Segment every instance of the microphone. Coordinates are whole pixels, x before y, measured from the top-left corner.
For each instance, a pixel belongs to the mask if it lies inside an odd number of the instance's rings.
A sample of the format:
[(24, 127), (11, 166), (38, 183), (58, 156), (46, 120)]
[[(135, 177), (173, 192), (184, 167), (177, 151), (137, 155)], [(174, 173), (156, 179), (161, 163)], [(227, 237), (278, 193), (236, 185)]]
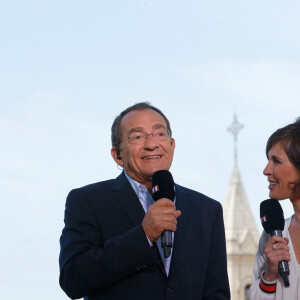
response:
[[(152, 181), (152, 194), (154, 201), (156, 201), (162, 198), (166, 198), (172, 200), (170, 201), (174, 201), (175, 196), (174, 185), (174, 181), (172, 176), (170, 172), (166, 170), (159, 170), (153, 174)], [(167, 230), (166, 230), (162, 233), (161, 238), (161, 245), (163, 249), (164, 255), (165, 258), (169, 257), (171, 253), (172, 245), (172, 232)]]
[[(261, 202), (260, 207), (260, 217), (262, 225), (266, 233), (272, 236), (276, 235), (277, 236), (282, 237), (282, 232), (284, 228), (284, 218), (283, 211), (280, 204), (278, 200), (274, 199), (268, 199)], [(290, 273), (288, 262), (284, 260), (279, 262), (278, 265), (279, 274), (280, 274), (283, 280), (285, 287), (290, 286), (289, 279), (288, 277)]]

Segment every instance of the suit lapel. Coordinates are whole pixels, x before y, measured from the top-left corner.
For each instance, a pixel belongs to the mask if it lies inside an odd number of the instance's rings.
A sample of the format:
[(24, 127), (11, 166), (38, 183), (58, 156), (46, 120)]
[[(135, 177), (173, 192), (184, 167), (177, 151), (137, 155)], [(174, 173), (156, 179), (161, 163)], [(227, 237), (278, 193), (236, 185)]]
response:
[(175, 184), (176, 194), (176, 209), (181, 210), (183, 215), (184, 216), (180, 216), (177, 220), (177, 230), (174, 235), (174, 238), (172, 256), (170, 266), (169, 275), (169, 279), (172, 275), (172, 271), (176, 265), (180, 264), (184, 258), (183, 255), (184, 249), (182, 248), (186, 245), (183, 245), (183, 240), (186, 234), (185, 229), (186, 225), (185, 218), (184, 214), (188, 215), (188, 208), (189, 210), (188, 204), (187, 197), (189, 197), (188, 193), (187, 193), (179, 186)]
[[(125, 175), (123, 171), (116, 179), (112, 187), (112, 192), (113, 196), (132, 221), (135, 226), (141, 224), (145, 215), (145, 212), (136, 194), (131, 185)], [(161, 271), (165, 277), (167, 277), (163, 263), (158, 249), (156, 244), (154, 244), (157, 254), (157, 263)]]
[(131, 185), (125, 176), (123, 171), (116, 179), (113, 185), (112, 190), (113, 196), (132, 221), (134, 225), (141, 224), (145, 214), (144, 210), (136, 194)]

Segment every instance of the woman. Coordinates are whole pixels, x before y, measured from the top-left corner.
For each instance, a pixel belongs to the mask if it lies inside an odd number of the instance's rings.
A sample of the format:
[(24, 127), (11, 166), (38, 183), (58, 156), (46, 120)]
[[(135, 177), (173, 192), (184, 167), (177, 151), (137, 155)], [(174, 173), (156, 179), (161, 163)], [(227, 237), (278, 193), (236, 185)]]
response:
[[(271, 237), (263, 231), (261, 236), (254, 266), (251, 289), (250, 290), (250, 299), (255, 300), (275, 299), (290, 300), (300, 300), (300, 117), (296, 122), (279, 129), (271, 135), (267, 143), (266, 151), (268, 162), (263, 172), (269, 182), (269, 197), (280, 200), (285, 199), (290, 199), (294, 209), (294, 215), (285, 220), (285, 225), (283, 233), (283, 238), (276, 236)], [(281, 278), (278, 272), (278, 263), (283, 260), (289, 261), (290, 274), (289, 279), (290, 283), (290, 287), (285, 287)]]

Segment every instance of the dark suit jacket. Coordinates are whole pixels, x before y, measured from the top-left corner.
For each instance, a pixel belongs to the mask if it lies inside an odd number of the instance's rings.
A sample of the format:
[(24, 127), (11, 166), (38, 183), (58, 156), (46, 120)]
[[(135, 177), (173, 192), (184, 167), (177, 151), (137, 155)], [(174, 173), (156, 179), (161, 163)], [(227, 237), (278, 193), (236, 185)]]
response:
[(150, 247), (141, 224), (145, 213), (133, 189), (123, 173), (115, 179), (93, 184), (71, 191), (67, 198), (65, 214), (65, 225), (60, 240), (61, 246), (60, 261), (60, 284), (62, 288), (70, 298), (100, 299), (131, 300), (157, 300), (170, 299), (175, 300), (218, 299), (230, 299), (229, 287), (227, 273), (225, 238), (222, 211), (222, 207), (218, 202), (192, 190), (176, 185), (176, 207), (183, 212), (178, 219), (177, 231), (174, 236), (173, 251), (168, 278), (166, 275), (157, 246)]

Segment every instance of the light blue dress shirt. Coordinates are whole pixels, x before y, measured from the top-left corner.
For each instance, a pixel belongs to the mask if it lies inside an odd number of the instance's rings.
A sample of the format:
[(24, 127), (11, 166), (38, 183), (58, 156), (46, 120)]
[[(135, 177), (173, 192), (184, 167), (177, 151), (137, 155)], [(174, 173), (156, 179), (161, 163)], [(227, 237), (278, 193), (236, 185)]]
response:
[[(149, 192), (146, 187), (134, 180), (124, 171), (126, 177), (130, 183), (134, 190), (140, 202), (146, 213), (148, 209), (148, 207), (154, 203), (152, 196)], [(156, 241), (162, 259), (165, 269), (167, 275), (169, 274), (170, 264), (172, 255), (173, 247), (171, 250), (171, 255), (167, 258), (164, 257), (163, 250), (161, 246), (161, 237)], [(153, 245), (147, 236), (146, 236), (151, 247), (153, 246)], [(174, 242), (174, 232), (172, 232), (172, 239)], [(175, 196), (174, 203), (176, 199), (176, 197)]]

